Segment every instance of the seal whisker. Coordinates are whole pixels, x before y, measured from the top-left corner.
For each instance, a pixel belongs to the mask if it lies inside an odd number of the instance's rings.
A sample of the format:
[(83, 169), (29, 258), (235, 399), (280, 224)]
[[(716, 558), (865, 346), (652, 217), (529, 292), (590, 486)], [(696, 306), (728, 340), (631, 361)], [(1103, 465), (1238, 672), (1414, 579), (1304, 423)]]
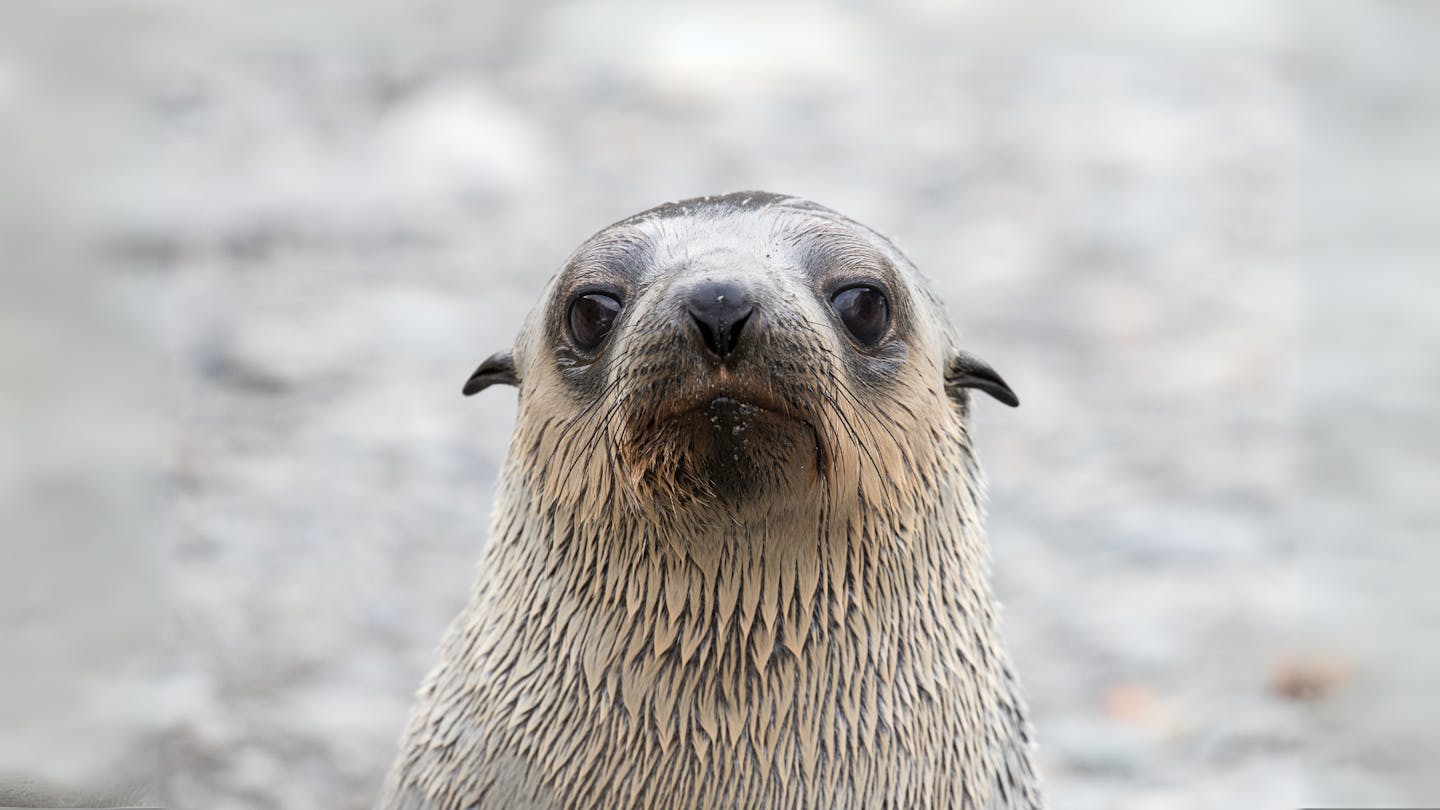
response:
[[(861, 440), (849, 417), (845, 415), (840, 403), (831, 394), (825, 394), (831, 403), (836, 413), (845, 421), (857, 443), (865, 448), (870, 458), (875, 472), (877, 476), (884, 476), (886, 469), (881, 463), (876, 455), (872, 444), (878, 444), (873, 425), (868, 419), (863, 420), (866, 430), (872, 442), (865, 442)], [(861, 405), (848, 388), (832, 374), (827, 379), (851, 404), (857, 414), (866, 413), (865, 406)], [(898, 440), (892, 432), (892, 439), (898, 449), (903, 453), (903, 449)]]
[(856, 449), (868, 458), (877, 476), (884, 474), (884, 469), (869, 444), (863, 440), (851, 421), (841, 408), (839, 402), (827, 392), (821, 391), (820, 395), (829, 408), (829, 412), (851, 437)]
[(865, 413), (871, 418), (865, 420), (867, 425), (867, 431), (875, 438), (872, 424), (878, 424), (889, 436), (898, 456), (903, 460), (907, 454), (907, 448), (895, 431), (900, 426), (884, 413), (883, 409), (873, 408), (864, 408), (859, 399), (844, 381), (832, 376), (831, 381), (841, 393), (857, 409), (857, 413)]

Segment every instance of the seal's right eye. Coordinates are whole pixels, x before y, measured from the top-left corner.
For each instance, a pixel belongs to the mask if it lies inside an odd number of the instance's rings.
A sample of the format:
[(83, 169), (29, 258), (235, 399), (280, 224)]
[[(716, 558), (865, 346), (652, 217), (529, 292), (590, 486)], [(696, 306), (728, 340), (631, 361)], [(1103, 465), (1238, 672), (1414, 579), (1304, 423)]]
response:
[(591, 292), (579, 296), (572, 301), (568, 315), (568, 323), (572, 338), (577, 346), (583, 350), (590, 351), (599, 346), (611, 330), (623, 306), (619, 300), (605, 293)]
[(874, 287), (859, 285), (840, 290), (832, 299), (832, 305), (847, 329), (858, 342), (866, 346), (873, 346), (886, 334), (890, 320), (888, 302), (884, 293)]

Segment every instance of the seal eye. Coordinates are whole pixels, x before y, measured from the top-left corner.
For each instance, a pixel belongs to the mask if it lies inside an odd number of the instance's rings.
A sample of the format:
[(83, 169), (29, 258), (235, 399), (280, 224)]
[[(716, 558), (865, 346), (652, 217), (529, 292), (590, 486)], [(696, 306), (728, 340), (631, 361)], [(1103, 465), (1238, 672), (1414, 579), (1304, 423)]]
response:
[(853, 286), (840, 291), (832, 299), (832, 305), (845, 326), (859, 343), (872, 347), (883, 337), (889, 325), (889, 310), (887, 298), (879, 289), (867, 286)]
[(574, 341), (579, 348), (588, 351), (595, 349), (610, 332), (616, 319), (622, 308), (620, 301), (605, 293), (594, 292), (581, 295), (572, 301), (568, 315), (568, 323)]

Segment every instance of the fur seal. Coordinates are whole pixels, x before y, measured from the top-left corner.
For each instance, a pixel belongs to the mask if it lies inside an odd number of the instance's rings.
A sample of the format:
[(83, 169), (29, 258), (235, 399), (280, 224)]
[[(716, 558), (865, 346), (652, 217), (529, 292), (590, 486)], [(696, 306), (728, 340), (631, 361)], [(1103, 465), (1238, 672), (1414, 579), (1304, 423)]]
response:
[(1041, 808), (1024, 704), (1001, 644), (982, 530), (982, 482), (966, 425), (972, 388), (1018, 405), (1010, 386), (988, 365), (960, 350), (942, 308), (916, 269), (885, 237), (829, 209), (799, 198), (750, 191), (665, 204), (616, 223), (584, 242), (550, 283), (511, 350), (486, 359), (463, 387), (467, 395), (501, 383), (519, 387), (519, 416), (499, 488), (490, 543), (471, 600), (447, 633), (440, 660), (421, 686), (379, 808)]

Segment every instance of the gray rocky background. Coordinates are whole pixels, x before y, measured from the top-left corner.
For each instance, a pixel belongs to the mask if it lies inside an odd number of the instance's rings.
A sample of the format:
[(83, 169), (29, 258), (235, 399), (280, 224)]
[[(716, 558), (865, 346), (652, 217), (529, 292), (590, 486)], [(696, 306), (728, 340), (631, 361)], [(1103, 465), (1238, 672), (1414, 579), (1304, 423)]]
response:
[(343, 6), (131, 0), (103, 5), (68, 2), (6, 4), (0, 19), (0, 223), (6, 287), (0, 302), (0, 505), (0, 806), (39, 793), (160, 801), (177, 808), (365, 808), (389, 763), (409, 700), (473, 577), (515, 408), (508, 388), (467, 401), (458, 388), (479, 360), (508, 344), (545, 281), (574, 246), (604, 224), (664, 200), (753, 187), (809, 196), (888, 233), (935, 280), (970, 347), (1002, 370), (1025, 402), (1018, 411), (978, 404), (975, 431), (991, 480), (990, 534), (1009, 641), (1033, 707), (1041, 764), (1055, 808), (1109, 810), (1440, 802), (1435, 621), (1436, 436), (1436, 190), (1419, 169), (1435, 157), (1437, 7), (1420, 3), (1262, 2), (1103, 5), (938, 3), (758, 4), (356, 2)]

